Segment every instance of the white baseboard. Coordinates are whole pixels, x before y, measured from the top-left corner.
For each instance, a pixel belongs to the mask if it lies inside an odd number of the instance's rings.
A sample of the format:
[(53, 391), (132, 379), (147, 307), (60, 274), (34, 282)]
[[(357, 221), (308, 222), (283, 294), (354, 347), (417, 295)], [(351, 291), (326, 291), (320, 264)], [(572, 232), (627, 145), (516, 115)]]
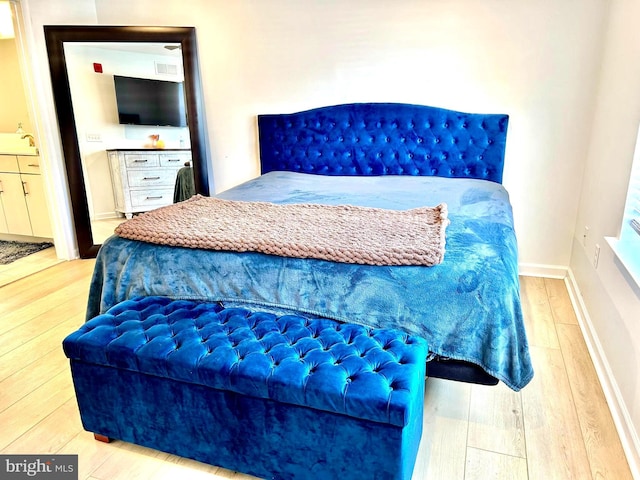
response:
[(52, 242), (52, 238), (42, 237), (37, 237), (24, 235), (8, 234), (0, 234), (0, 240), (16, 242), (35, 243)]
[(118, 218), (123, 218), (123, 216), (119, 214), (120, 213), (113, 211), (109, 211), (111, 212), (105, 212), (97, 214), (94, 214), (94, 216), (91, 220), (93, 221), (106, 220)]
[(634, 426), (630, 415), (607, 360), (583, 299), (572, 271), (568, 269), (565, 281), (579, 324), (607, 401), (630, 468), (634, 479), (640, 480), (640, 439)]
[(567, 266), (548, 265), (537, 264), (519, 263), (519, 275), (523, 276), (540, 277), (563, 279), (567, 276), (568, 268)]

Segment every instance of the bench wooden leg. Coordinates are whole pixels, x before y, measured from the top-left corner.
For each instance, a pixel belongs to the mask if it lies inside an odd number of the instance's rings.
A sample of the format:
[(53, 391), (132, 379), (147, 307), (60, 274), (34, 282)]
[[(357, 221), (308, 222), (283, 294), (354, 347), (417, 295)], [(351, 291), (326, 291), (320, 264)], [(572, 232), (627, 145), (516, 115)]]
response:
[(95, 440), (106, 443), (110, 443), (110, 438), (106, 436), (100, 434), (94, 433), (94, 436)]

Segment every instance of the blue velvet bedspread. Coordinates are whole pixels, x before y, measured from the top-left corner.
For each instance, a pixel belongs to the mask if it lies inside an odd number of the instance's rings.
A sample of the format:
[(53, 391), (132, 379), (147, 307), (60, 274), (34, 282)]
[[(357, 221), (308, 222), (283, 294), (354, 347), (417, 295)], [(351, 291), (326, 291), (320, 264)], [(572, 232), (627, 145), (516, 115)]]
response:
[(517, 392), (534, 376), (522, 316), (519, 291), (517, 246), (508, 194), (500, 184), (483, 180), (401, 176), (365, 177), (333, 177), (286, 172), (271, 172), (217, 195), (224, 199), (298, 203), (346, 204), (402, 210), (447, 202), (451, 224), (447, 227), (445, 260), (438, 266), (368, 266), (272, 256), (253, 252), (243, 253), (203, 250), (154, 245), (113, 236), (104, 243), (99, 252), (90, 291), (87, 317), (91, 318), (123, 300), (138, 295), (160, 295), (178, 299), (199, 299), (282, 313), (290, 310), (369, 326), (399, 328), (427, 339), (431, 353), (476, 364)]

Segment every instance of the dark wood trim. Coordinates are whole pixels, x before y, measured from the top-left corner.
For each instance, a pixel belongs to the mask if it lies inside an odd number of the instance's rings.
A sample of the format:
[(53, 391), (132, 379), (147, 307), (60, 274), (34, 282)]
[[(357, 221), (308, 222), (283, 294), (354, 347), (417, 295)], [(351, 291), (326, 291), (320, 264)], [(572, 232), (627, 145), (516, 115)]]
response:
[(91, 227), (83, 173), (64, 50), (64, 42), (124, 42), (181, 43), (185, 88), (194, 175), (196, 191), (203, 195), (209, 195), (208, 175), (207, 171), (208, 157), (203, 96), (201, 86), (195, 31), (194, 27), (105, 26), (44, 26), (45, 40), (48, 53), (52, 87), (58, 121), (69, 188), (78, 250), (81, 258), (92, 258), (96, 256), (100, 246), (94, 243)]

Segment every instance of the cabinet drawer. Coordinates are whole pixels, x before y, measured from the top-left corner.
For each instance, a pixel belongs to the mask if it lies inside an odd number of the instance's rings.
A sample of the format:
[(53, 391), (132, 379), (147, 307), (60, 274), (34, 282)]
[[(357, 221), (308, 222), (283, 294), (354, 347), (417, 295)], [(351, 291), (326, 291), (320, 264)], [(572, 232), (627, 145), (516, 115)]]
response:
[(40, 156), (17, 156), (18, 160), (19, 168), (21, 173), (36, 174), (41, 174), (40, 165)]
[(127, 167), (155, 167), (159, 166), (159, 160), (157, 154), (150, 154), (144, 153), (142, 154), (124, 154), (125, 163)]
[(137, 170), (131, 170), (127, 171), (128, 186), (132, 188), (138, 187), (155, 186), (172, 186), (175, 184), (176, 170), (161, 169), (157, 168), (149, 168), (151, 169)]
[(156, 208), (160, 206), (168, 205), (173, 202), (173, 188), (165, 188), (163, 189), (148, 189), (137, 191), (130, 191), (131, 205), (135, 211), (143, 211), (149, 209)]
[(19, 169), (16, 155), (0, 155), (0, 172), (18, 173)]
[(159, 154), (159, 160), (161, 166), (172, 167), (180, 167), (184, 166), (184, 162), (191, 161), (191, 157), (190, 153), (181, 153), (183, 152), (172, 153), (168, 152), (166, 153)]

